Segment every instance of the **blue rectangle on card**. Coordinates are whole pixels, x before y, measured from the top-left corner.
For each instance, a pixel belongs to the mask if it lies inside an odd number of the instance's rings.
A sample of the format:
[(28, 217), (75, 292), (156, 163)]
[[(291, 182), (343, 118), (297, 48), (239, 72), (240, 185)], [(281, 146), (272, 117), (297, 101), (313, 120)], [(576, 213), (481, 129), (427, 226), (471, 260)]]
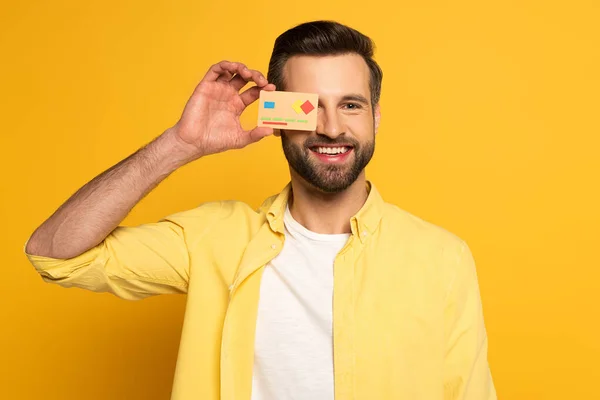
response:
[(275, 108), (275, 102), (265, 101), (264, 104), (264, 108), (273, 109)]

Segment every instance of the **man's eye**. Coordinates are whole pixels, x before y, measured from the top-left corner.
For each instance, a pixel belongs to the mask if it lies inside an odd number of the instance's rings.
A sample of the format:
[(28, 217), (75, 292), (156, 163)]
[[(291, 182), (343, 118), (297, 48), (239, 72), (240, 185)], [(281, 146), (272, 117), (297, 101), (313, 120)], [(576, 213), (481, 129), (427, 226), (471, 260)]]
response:
[(344, 106), (348, 109), (353, 110), (361, 108), (359, 104), (353, 103), (348, 103)]

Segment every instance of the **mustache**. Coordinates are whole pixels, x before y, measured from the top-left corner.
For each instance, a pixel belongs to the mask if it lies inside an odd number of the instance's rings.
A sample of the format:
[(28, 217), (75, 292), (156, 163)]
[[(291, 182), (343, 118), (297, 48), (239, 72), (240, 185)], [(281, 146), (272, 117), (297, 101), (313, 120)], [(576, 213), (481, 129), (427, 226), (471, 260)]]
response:
[(338, 138), (334, 139), (327, 137), (322, 137), (316, 138), (312, 137), (314, 138), (309, 138), (304, 142), (304, 146), (307, 148), (323, 145), (329, 146), (333, 146), (340, 145), (338, 146), (346, 145), (350, 145), (356, 148), (360, 146), (359, 142), (355, 139), (347, 137), (345, 138)]

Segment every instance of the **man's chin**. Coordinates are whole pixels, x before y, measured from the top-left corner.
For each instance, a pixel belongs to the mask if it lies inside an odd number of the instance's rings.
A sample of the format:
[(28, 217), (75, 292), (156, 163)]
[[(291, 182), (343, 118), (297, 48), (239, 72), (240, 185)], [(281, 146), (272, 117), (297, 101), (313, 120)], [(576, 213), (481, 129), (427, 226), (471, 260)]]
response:
[(358, 178), (359, 174), (354, 173), (354, 163), (345, 163), (336, 165), (332, 164), (324, 164), (316, 160), (306, 159), (302, 162), (295, 162), (297, 159), (290, 157), (287, 162), (291, 161), (290, 166), (294, 173), (304, 181), (312, 189), (322, 193), (331, 194), (342, 192), (352, 185)]
[(345, 176), (320, 176), (316, 179), (305, 179), (313, 188), (321, 192), (330, 194), (343, 192), (354, 183), (349, 176), (343, 175)]

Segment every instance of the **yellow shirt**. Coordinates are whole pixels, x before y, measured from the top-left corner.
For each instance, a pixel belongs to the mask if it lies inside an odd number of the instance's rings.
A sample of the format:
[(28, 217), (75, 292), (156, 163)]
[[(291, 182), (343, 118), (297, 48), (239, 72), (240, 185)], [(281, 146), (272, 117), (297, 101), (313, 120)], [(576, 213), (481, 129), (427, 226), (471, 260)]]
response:
[[(351, 218), (351, 237), (336, 258), (334, 266), (333, 325), (335, 400), (382, 400), (391, 399), (430, 400), (486, 400), (497, 399), (487, 360), (487, 340), (475, 267), (469, 247), (456, 236), (383, 201), (375, 186), (368, 182), (369, 196), (361, 210)], [(289, 184), (280, 194), (268, 198), (257, 211), (242, 202), (226, 201), (209, 203), (171, 215), (157, 222), (133, 227), (119, 226), (101, 244), (74, 258), (58, 259), (26, 254), (44, 281), (67, 287), (78, 287), (98, 292), (110, 292), (123, 299), (136, 300), (158, 294), (187, 293), (187, 303), (172, 394), (173, 400), (249, 400), (251, 395), (255, 327), (261, 276), (265, 265), (282, 250), (284, 239), (283, 216), (291, 188)]]

